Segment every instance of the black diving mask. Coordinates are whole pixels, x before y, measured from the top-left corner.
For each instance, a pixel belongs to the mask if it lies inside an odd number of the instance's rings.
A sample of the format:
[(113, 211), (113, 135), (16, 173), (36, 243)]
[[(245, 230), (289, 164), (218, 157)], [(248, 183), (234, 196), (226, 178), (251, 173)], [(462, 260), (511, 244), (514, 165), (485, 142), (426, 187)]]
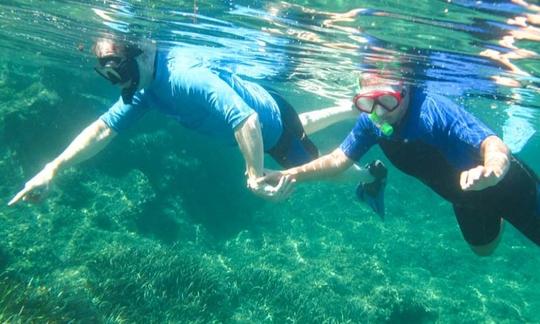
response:
[(128, 86), (122, 88), (121, 96), (125, 104), (131, 104), (133, 96), (137, 90), (140, 78), (138, 65), (135, 58), (143, 52), (139, 48), (133, 53), (127, 53), (131, 54), (126, 57), (122, 57), (114, 55), (106, 56), (98, 59), (99, 64), (95, 67), (95, 71), (104, 78), (111, 82), (114, 85), (122, 85), (128, 83)]

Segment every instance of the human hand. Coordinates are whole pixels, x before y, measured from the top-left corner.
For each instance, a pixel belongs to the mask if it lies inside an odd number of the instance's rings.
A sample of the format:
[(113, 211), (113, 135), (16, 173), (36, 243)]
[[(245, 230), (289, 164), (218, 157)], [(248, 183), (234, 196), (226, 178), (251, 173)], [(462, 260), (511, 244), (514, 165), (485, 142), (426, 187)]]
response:
[(255, 179), (252, 178), (248, 178), (247, 187), (256, 195), (262, 198), (276, 202), (281, 201), (287, 198), (292, 193), (295, 181), (291, 176), (287, 175), (283, 175), (279, 172), (275, 172), (263, 177)]
[(11, 206), (17, 203), (21, 200), (29, 202), (34, 203), (41, 201), (46, 195), (49, 189), (50, 182), (54, 176), (54, 170), (51, 166), (47, 166), (24, 185), (24, 189), (19, 192), (9, 201), (8, 206)]
[(498, 170), (494, 168), (487, 168), (483, 164), (469, 170), (463, 171), (460, 176), (460, 185), (463, 191), (478, 191), (495, 185), (503, 179), (504, 173), (502, 170)]
[(275, 186), (277, 186), (280, 181), (285, 175), (281, 171), (277, 170), (265, 169), (264, 176), (260, 178), (260, 181), (266, 182), (268, 184)]

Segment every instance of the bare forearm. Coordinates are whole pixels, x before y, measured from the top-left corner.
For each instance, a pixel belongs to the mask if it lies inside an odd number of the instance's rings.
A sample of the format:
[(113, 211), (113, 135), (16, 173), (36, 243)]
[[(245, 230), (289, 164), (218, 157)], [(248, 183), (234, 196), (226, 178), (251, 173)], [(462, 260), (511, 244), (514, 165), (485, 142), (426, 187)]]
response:
[(235, 129), (235, 136), (246, 163), (246, 170), (248, 178), (255, 179), (263, 176), (264, 170), (264, 152), (261, 128), (257, 114), (253, 114)]
[(496, 170), (501, 173), (496, 175), (500, 176), (506, 174), (510, 164), (510, 153), (508, 148), (501, 139), (495, 136), (490, 136), (484, 140), (481, 147), (484, 160), (484, 167), (488, 169)]
[(115, 132), (106, 125), (103, 121), (98, 119), (82, 131), (69, 145), (60, 155), (46, 166), (54, 169), (55, 173), (62, 169), (79, 163), (93, 156), (105, 147), (115, 135)]
[(298, 181), (305, 181), (333, 177), (343, 172), (353, 165), (353, 161), (346, 156), (340, 149), (336, 149), (332, 153), (322, 156), (319, 158), (306, 164), (283, 171), (281, 172), (284, 174), (293, 176)]

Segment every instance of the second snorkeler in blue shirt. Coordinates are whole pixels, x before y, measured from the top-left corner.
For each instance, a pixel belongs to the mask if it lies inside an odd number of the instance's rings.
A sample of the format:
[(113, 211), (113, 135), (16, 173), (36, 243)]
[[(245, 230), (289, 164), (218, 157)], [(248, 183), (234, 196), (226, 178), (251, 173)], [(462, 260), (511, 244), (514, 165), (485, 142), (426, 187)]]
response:
[[(400, 170), (418, 179), (453, 205), (456, 217), (464, 237), (474, 252), (480, 255), (489, 255), (496, 248), (501, 234), (503, 219), (508, 221), (533, 242), (540, 245), (539, 182), (537, 175), (528, 167), (511, 154), (503, 141), (481, 122), (461, 107), (445, 97), (428, 93), (421, 89), (410, 87), (385, 75), (376, 73), (362, 76), (360, 90), (353, 100), (355, 107), (362, 112), (352, 130), (340, 146), (331, 153), (304, 165), (267, 176), (264, 181), (272, 183), (286, 175), (289, 181), (300, 181), (338, 174), (360, 159), (373, 145), (378, 144), (389, 160)], [(374, 177), (366, 177), (365, 182), (370, 184)]]

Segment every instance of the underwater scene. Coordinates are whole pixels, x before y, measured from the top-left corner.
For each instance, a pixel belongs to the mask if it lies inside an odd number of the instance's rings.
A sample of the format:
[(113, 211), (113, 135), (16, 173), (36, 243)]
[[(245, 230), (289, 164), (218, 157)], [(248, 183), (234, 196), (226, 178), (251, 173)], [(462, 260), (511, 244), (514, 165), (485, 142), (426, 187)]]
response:
[[(1, 0), (0, 5), (0, 238), (0, 323), (540, 323), (540, 247), (505, 220), (497, 249), (489, 256), (478, 256), (465, 241), (451, 204), (419, 180), (399, 170), (376, 144), (357, 162), (360, 167), (379, 158), (388, 168), (384, 198), (384, 218), (356, 195), (357, 179), (330, 179), (292, 183), (290, 197), (276, 202), (255, 195), (246, 184), (244, 152), (235, 145), (182, 126), (204, 123), (197, 119), (188, 121), (151, 110), (96, 151), (80, 153), (32, 195), (15, 197), (51, 164), (67, 147), (76, 152), (90, 143), (69, 144), (117, 102), (126, 101), (117, 85), (127, 83), (124, 73), (144, 73), (114, 60), (102, 65), (94, 56), (96, 40), (111, 37), (135, 43), (155, 41), (159, 49), (173, 49), (179, 55), (174, 64), (187, 65), (194, 58), (215, 70), (273, 90), (299, 114), (335, 106), (353, 105), (360, 74), (382, 70), (399, 77), (405, 84), (449, 99), (483, 122), (532, 173), (540, 170), (540, 5), (534, 0), (331, 0), (265, 1), (253, 0), (85, 0)], [(356, 123), (353, 117), (326, 126), (309, 137), (323, 155), (339, 147)], [(263, 165), (270, 170), (283, 169), (268, 153)], [(516, 199), (500, 198), (511, 212)], [(517, 189), (510, 194), (527, 200), (528, 194)], [(434, 171), (445, 180), (443, 169)], [(401, 103), (403, 93), (394, 95)], [(207, 99), (219, 103), (220, 97)]]

